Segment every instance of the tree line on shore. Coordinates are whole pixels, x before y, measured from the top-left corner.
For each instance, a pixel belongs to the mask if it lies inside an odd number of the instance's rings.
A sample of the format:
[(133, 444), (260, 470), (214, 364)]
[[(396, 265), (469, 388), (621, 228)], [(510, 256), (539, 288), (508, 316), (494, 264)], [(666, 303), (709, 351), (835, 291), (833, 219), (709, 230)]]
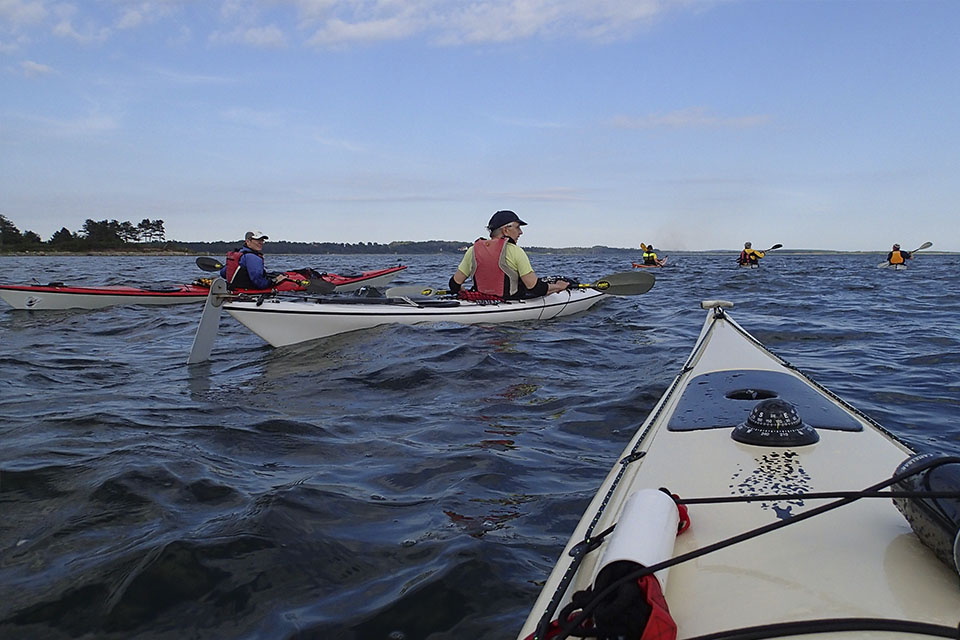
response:
[(21, 232), (14, 223), (5, 216), (0, 213), (0, 251), (7, 252), (40, 251), (46, 250), (76, 252), (106, 250), (127, 249), (133, 246), (152, 247), (163, 246), (165, 241), (164, 221), (145, 219), (135, 225), (129, 221), (105, 220), (97, 221), (87, 219), (79, 231), (74, 233), (64, 226), (45, 241), (35, 232), (27, 230)]
[[(33, 231), (20, 231), (12, 221), (0, 213), (0, 253), (35, 253), (48, 252), (79, 253), (116, 251), (145, 253), (162, 251), (217, 255), (221, 256), (243, 245), (242, 241), (197, 242), (170, 240), (165, 239), (164, 221), (145, 219), (135, 225), (128, 221), (106, 220), (96, 221), (88, 218), (76, 234), (63, 227), (45, 241)], [(267, 250), (271, 254), (355, 254), (400, 255), (446, 253), (460, 254), (472, 242), (432, 240), (428, 241), (395, 241), (388, 243), (365, 242), (353, 243), (270, 241)], [(526, 247), (527, 252), (544, 252), (578, 254), (618, 251), (607, 247), (573, 248), (560, 248)]]

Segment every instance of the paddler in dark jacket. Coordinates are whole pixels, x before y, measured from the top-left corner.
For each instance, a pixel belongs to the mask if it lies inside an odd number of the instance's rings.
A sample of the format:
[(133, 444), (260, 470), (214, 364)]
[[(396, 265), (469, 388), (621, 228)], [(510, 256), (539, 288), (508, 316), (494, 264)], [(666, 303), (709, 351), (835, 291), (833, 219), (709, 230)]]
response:
[(887, 255), (887, 262), (892, 265), (903, 264), (907, 260), (912, 259), (911, 253), (906, 251), (901, 250), (899, 244), (894, 244), (891, 251)]
[(220, 271), (220, 275), (227, 281), (229, 289), (268, 289), (288, 278), (282, 274), (271, 276), (265, 272), (264, 258), (262, 252), (264, 241), (269, 238), (260, 231), (246, 231), (244, 246), (227, 254), (226, 264)]
[(488, 224), (490, 239), (479, 238), (466, 252), (457, 270), (448, 283), (451, 293), (457, 293), (468, 278), (474, 276), (474, 291), (507, 299), (519, 299), (542, 296), (564, 290), (569, 286), (569, 282), (561, 280), (549, 283), (537, 277), (525, 252), (516, 244), (522, 233), (521, 226), (527, 225), (513, 211), (501, 210), (493, 215)]

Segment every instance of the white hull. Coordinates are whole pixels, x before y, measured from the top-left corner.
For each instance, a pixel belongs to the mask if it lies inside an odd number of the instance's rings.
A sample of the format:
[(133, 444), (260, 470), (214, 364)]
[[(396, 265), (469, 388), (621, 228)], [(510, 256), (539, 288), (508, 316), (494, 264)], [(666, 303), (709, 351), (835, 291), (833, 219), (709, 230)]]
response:
[(359, 302), (345, 303), (330, 299), (320, 299), (316, 301), (286, 301), (279, 299), (266, 299), (259, 305), (253, 301), (232, 301), (224, 304), (222, 308), (253, 332), (275, 347), (279, 347), (386, 324), (414, 324), (426, 322), (454, 322), (463, 324), (513, 322), (532, 320), (544, 320), (573, 314), (587, 309), (600, 300), (604, 294), (593, 290), (575, 290), (562, 292), (528, 300), (485, 304), (462, 301), (389, 299), (392, 303)]
[[(913, 453), (881, 428), (769, 352), (727, 316), (710, 311), (693, 354), (619, 458), (642, 455), (628, 465), (615, 464), (573, 534), (518, 637), (531, 635), (573, 561), (568, 553), (574, 544), (603, 531), (620, 520), (626, 499), (638, 490), (664, 487), (683, 498), (861, 490), (891, 477), (896, 467)], [(956, 627), (960, 618), (959, 577), (923, 545), (889, 498), (861, 500), (670, 567), (664, 593), (680, 639), (751, 626), (829, 618), (891, 618)], [(731, 416), (718, 411), (697, 411), (695, 399), (717, 380), (774, 391), (786, 400), (807, 395), (854, 431), (818, 427), (819, 443), (799, 446), (775, 447), (743, 444), (732, 439)], [(787, 520), (830, 502), (826, 499), (775, 500), (690, 505), (691, 528), (677, 537), (666, 557), (676, 557), (751, 530)], [(570, 601), (571, 594), (589, 586), (610, 543), (606, 538), (599, 548), (586, 554), (569, 587), (563, 592), (560, 608)], [(828, 632), (811, 637), (841, 640), (905, 637), (875, 630), (850, 633)], [(731, 400), (720, 384), (719, 406), (730, 407), (744, 419), (757, 400)], [(677, 430), (693, 418), (703, 419), (702, 429)], [(613, 533), (630, 542), (630, 528)], [(809, 423), (819, 411), (811, 410), (800, 416)]]
[(8, 289), (0, 289), (0, 298), (15, 309), (34, 310), (98, 309), (116, 305), (171, 305), (202, 302), (208, 297), (205, 291), (192, 295), (172, 295), (112, 292), (105, 287), (98, 292), (85, 293), (74, 291), (28, 291)]

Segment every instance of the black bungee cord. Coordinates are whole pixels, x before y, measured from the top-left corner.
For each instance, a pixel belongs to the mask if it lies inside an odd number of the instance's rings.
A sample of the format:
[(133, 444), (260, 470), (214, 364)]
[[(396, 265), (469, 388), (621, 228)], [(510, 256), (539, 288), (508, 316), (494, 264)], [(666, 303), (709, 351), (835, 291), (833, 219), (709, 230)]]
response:
[[(960, 457), (946, 456), (928, 460), (861, 491), (752, 496), (740, 496), (690, 499), (674, 498), (676, 504), (700, 504), (792, 499), (840, 498), (835, 501), (781, 521), (760, 527), (647, 567), (642, 567), (614, 581), (597, 594), (576, 616), (561, 624), (560, 633), (550, 640), (562, 640), (569, 637), (588, 619), (600, 602), (624, 584), (637, 580), (656, 572), (813, 517), (851, 503), (863, 497), (891, 498), (896, 497), (945, 497), (960, 498), (960, 492), (897, 492), (881, 490), (912, 476), (945, 464), (960, 463)], [(783, 623), (755, 628), (751, 633), (763, 633), (764, 635), (726, 635), (747, 630), (735, 630), (702, 636), (692, 640), (743, 640), (779, 637), (785, 635), (797, 635), (797, 632), (783, 633), (790, 625), (802, 623)], [(892, 623), (925, 628), (929, 627), (930, 631), (907, 631), (915, 633), (960, 639), (960, 624), (956, 629), (923, 623), (883, 620), (884, 624)], [(533, 635), (533, 640), (544, 640), (546, 629), (542, 621)], [(759, 630), (781, 628), (775, 635), (765, 635), (769, 632)], [(878, 619), (848, 619), (879, 624)], [(583, 553), (599, 546), (599, 541), (595, 540)], [(605, 537), (617, 525), (613, 525), (600, 536)], [(578, 567), (583, 554), (575, 562)], [(830, 621), (810, 621), (811, 624)], [(803, 631), (799, 633), (814, 633), (817, 631)], [(837, 623), (844, 618), (831, 621)], [(669, 491), (661, 489), (669, 495)]]

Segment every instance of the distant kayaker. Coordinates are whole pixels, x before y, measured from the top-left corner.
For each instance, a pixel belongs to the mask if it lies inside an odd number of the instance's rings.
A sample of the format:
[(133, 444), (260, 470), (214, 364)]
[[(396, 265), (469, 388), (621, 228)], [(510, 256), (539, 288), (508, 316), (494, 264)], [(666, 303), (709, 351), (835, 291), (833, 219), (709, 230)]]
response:
[(449, 291), (457, 294), (467, 279), (473, 275), (474, 281), (473, 291), (508, 299), (518, 299), (542, 296), (564, 290), (570, 285), (564, 280), (549, 283), (537, 277), (526, 254), (516, 243), (522, 234), (521, 226), (527, 225), (513, 211), (501, 210), (493, 215), (488, 224), (490, 239), (479, 238), (466, 252), (455, 273), (449, 281)]
[(892, 265), (903, 264), (914, 256), (909, 252), (901, 250), (899, 244), (894, 244), (891, 251), (887, 254), (887, 262)]
[(255, 230), (246, 232), (244, 245), (238, 249), (227, 253), (225, 266), (220, 270), (220, 275), (227, 281), (229, 289), (269, 289), (287, 279), (283, 274), (272, 276), (265, 272), (264, 259), (262, 251), (264, 242), (269, 237), (262, 232)]
[(659, 259), (656, 253), (654, 246), (652, 245), (646, 245), (643, 255), (643, 260), (645, 265), (658, 266), (663, 266), (663, 260)]
[(743, 251), (741, 253), (738, 259), (738, 264), (743, 265), (758, 265), (760, 259), (762, 259), (766, 254), (762, 251), (753, 250), (751, 242), (745, 242)]

